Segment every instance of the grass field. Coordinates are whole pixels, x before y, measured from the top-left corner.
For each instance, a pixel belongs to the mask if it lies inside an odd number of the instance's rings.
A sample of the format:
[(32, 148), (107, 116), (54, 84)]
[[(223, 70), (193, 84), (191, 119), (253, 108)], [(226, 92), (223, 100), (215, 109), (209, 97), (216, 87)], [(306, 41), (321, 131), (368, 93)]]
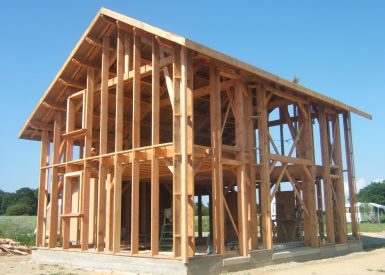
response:
[[(381, 232), (385, 231), (385, 223), (360, 223), (359, 228), (360, 228), (360, 232)], [(351, 224), (348, 224), (347, 226), (349, 234), (352, 230), (351, 228)]]
[(34, 231), (36, 227), (36, 216), (0, 216), (0, 238), (10, 238), (21, 243), (25, 245), (31, 246), (35, 245), (35, 238)]

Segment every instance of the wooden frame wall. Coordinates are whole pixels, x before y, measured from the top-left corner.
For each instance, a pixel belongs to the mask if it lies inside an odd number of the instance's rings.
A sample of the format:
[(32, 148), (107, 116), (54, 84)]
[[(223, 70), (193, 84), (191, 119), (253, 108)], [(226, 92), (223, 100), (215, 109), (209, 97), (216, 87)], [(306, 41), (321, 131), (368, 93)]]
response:
[[(170, 191), (173, 211), (173, 257), (187, 263), (196, 251), (194, 224), (195, 214), (201, 215), (202, 192), (211, 197), (210, 203), (213, 250), (218, 255), (227, 255), (225, 235), (227, 216), (238, 238), (239, 250), (234, 252), (245, 257), (252, 250), (273, 249), (273, 227), (271, 213), (271, 204), (283, 181), (290, 183), (295, 193), (298, 204), (304, 212), (304, 244), (314, 247), (320, 246), (320, 210), (323, 196), (325, 201), (327, 242), (347, 243), (345, 214), (340, 119), (341, 111), (307, 97), (286, 91), (279, 86), (202, 55), (188, 48), (118, 22), (108, 22), (108, 26), (100, 39), (92, 40), (95, 50), (91, 56), (94, 60), (77, 64), (84, 70), (83, 85), (80, 80), (65, 81), (67, 95), (63, 99), (67, 108), (55, 109), (53, 123), (34, 124), (42, 130), (37, 238), (37, 246), (45, 246), (45, 233), (48, 226), (48, 247), (72, 248), (69, 238), (70, 218), (79, 220), (81, 250), (94, 249), (99, 252), (121, 253), (122, 237), (121, 216), (125, 213), (125, 228), (129, 227), (130, 255), (143, 254), (140, 248), (141, 228), (147, 228), (147, 212), (139, 206), (145, 205), (145, 196), (151, 195), (150, 256), (160, 255), (159, 242), (161, 219), (161, 186)], [(360, 238), (355, 209), (354, 167), (351, 136), (350, 113), (342, 111), (349, 187), (354, 237)], [(70, 187), (66, 180), (75, 174), (81, 172), (81, 213), (69, 213)], [(322, 165), (315, 165), (313, 123), (316, 118), (319, 122), (322, 159)], [(232, 214), (224, 194), (225, 190), (237, 191), (236, 215)], [(46, 221), (48, 175), (51, 175), (50, 220)], [(284, 129), (288, 129), (293, 141), (291, 148), (285, 148)], [(280, 143), (273, 141), (271, 128), (279, 125)], [(198, 213), (194, 213), (194, 196), (199, 184)], [(60, 195), (64, 198), (62, 213), (59, 224), (58, 208)], [(91, 222), (90, 209), (96, 205), (96, 223)], [(202, 237), (202, 217), (198, 217), (199, 236)], [(98, 190), (90, 193), (91, 182), (96, 182)], [(279, 111), (279, 120), (270, 119), (274, 111)], [(151, 183), (150, 194), (141, 185)], [(203, 109), (209, 117), (201, 118), (199, 112)], [(49, 149), (52, 141), (52, 161), (49, 161)], [(74, 158), (75, 148), (79, 148), (79, 159)], [(168, 134), (171, 142), (161, 142)], [(172, 121), (162, 120), (169, 113)], [(196, 145), (200, 141), (206, 145)], [(324, 188), (322, 195), (321, 180)]]

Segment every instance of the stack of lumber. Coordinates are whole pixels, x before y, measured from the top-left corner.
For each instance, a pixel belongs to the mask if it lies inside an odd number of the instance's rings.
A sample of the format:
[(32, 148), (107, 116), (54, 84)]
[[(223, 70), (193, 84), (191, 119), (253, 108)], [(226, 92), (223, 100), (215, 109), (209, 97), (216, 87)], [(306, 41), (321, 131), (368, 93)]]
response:
[(32, 249), (29, 247), (21, 245), (19, 242), (16, 242), (10, 239), (0, 239), (0, 256), (3, 255), (26, 255), (31, 254)]

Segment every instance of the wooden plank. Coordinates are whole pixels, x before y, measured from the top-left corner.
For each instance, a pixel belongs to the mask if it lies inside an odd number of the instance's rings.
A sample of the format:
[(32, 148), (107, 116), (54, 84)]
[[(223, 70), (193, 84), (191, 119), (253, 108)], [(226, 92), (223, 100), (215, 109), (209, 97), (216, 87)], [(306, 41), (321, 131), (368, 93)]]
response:
[[(108, 134), (108, 77), (110, 61), (109, 55), (110, 41), (110, 37), (106, 36), (103, 38), (102, 59), (101, 82), (101, 88), (100, 119), (100, 131), (99, 154), (102, 155), (107, 154)], [(98, 208), (97, 231), (97, 251), (100, 252), (105, 249), (106, 219), (106, 187), (107, 167), (103, 162), (101, 157), (99, 160), (99, 172), (98, 195)]]
[[(56, 247), (57, 243), (58, 218), (58, 188), (59, 176), (57, 167), (53, 167), (52, 170), (51, 193), (50, 202), (50, 219), (49, 224), (50, 222), (49, 231), (49, 248), (52, 248)], [(54, 164), (58, 164), (60, 160), (59, 159), (60, 139), (61, 135), (62, 117), (62, 112), (56, 112), (55, 115), (53, 143), (52, 162)]]
[(213, 248), (215, 253), (218, 254), (223, 255), (224, 251), (224, 229), (223, 196), (223, 181), (222, 140), (221, 97), (220, 75), (218, 69), (214, 63), (210, 63), (210, 68), (209, 74), (210, 82), (210, 112), (211, 142), (211, 148), (213, 152), (212, 165), (212, 201), (213, 213), (212, 211), (213, 219)]
[[(133, 105), (132, 146), (134, 148), (140, 147), (140, 115), (141, 79), (140, 72), (141, 48), (141, 44), (140, 37), (134, 34), (133, 63), (134, 76), (133, 79)], [(139, 252), (139, 160), (134, 156), (132, 163), (132, 187), (131, 228), (131, 253), (135, 254)]]
[(244, 256), (248, 256), (248, 223), (247, 219), (248, 215), (247, 198), (247, 176), (245, 155), (246, 137), (245, 127), (244, 108), (244, 96), (242, 91), (243, 87), (241, 80), (237, 80), (235, 84), (234, 104), (235, 108), (234, 112), (235, 120), (235, 131), (236, 141), (237, 147), (239, 151), (236, 155), (237, 160), (241, 161), (241, 165), (237, 169), (237, 176), (238, 198), (238, 216), (239, 238), (239, 245), (240, 255)]
[(353, 235), (356, 240), (360, 239), (359, 229), (359, 225), (357, 217), (357, 197), (355, 184), (354, 165), (353, 145), (352, 140), (351, 122), (350, 117), (350, 112), (344, 112), (343, 115), (344, 132), (345, 142), (345, 151), (347, 171), (348, 179), (349, 195), (350, 211), (351, 214), (352, 232)]
[[(116, 107), (115, 130), (115, 153), (119, 152), (123, 150), (123, 109), (124, 87), (123, 78), (124, 80), (124, 61), (125, 57), (124, 53), (125, 33), (120, 29), (118, 29), (117, 46), (117, 75), (116, 98), (115, 109)], [(113, 252), (116, 253), (120, 252), (121, 230), (121, 212), (122, 190), (122, 165), (118, 157), (114, 157), (114, 202), (113, 233)]]
[(333, 212), (333, 208), (332, 189), (330, 175), (330, 165), (329, 146), (328, 129), (327, 124), (328, 124), (325, 110), (323, 106), (319, 106), (318, 117), (320, 130), (321, 150), (322, 156), (323, 176), (325, 196), (324, 195), (325, 201), (325, 208), (326, 228), (327, 238), (330, 243), (335, 243), (334, 225), (333, 223), (334, 217)]
[[(155, 150), (152, 150), (151, 169), (151, 255), (154, 256), (159, 254), (159, 184), (159, 156), (157, 155)], [(160, 111), (159, 102), (160, 98), (159, 89), (160, 82), (159, 61), (159, 44), (155, 38), (153, 38), (152, 51), (152, 121), (152, 146), (159, 144), (160, 141), (159, 136), (160, 131), (159, 124)]]
[(38, 194), (38, 202), (37, 221), (36, 244), (36, 246), (45, 246), (45, 232), (46, 228), (45, 223), (46, 225), (45, 216), (45, 210), (47, 206), (46, 203), (46, 194), (48, 191), (46, 189), (48, 177), (48, 169), (42, 167), (49, 165), (49, 158), (50, 144), (48, 132), (47, 130), (43, 130), (42, 135), (41, 145), (40, 164), (39, 187)]
[(261, 201), (262, 223), (262, 230), (261, 234), (263, 241), (265, 249), (272, 250), (272, 231), (271, 212), (270, 189), (269, 157), (269, 138), (268, 117), (266, 97), (266, 92), (263, 87), (257, 87), (256, 92), (257, 102), (258, 130), (258, 136), (260, 151), (260, 158), (259, 160), (261, 165), (260, 176), (260, 193)]

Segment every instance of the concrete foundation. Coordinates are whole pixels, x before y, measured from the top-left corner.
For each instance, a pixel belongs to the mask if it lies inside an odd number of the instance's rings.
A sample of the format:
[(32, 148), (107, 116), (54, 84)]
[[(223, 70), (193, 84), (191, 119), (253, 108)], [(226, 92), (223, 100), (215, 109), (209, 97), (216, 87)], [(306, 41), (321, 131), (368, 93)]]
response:
[(350, 253), (362, 251), (363, 246), (361, 241), (350, 241), (345, 245), (327, 245), (315, 249), (307, 247), (301, 247), (271, 251), (266, 250), (260, 251), (251, 251), (248, 257), (229, 256), (223, 257), (214, 255), (202, 256), (197, 256), (190, 260), (188, 264), (184, 264), (178, 260), (155, 258), (134, 257), (126, 256), (101, 254), (88, 252), (66, 251), (60, 250), (38, 249), (33, 251), (32, 256), (32, 261), (44, 264), (53, 264), (78, 267), (96, 270), (108, 270), (138, 274), (215, 274), (245, 270), (251, 269), (268, 265), (290, 262), (300, 262), (328, 258), (345, 255)]

